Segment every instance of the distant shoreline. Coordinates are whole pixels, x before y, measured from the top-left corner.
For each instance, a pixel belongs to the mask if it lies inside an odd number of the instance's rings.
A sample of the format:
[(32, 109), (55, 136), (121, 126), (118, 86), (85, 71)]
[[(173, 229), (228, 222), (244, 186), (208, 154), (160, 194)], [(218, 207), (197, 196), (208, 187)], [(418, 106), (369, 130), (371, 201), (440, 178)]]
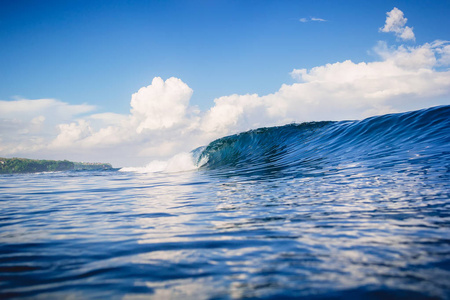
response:
[(112, 165), (108, 163), (100, 163), (78, 162), (73, 162), (66, 160), (40, 160), (21, 158), (4, 158), (0, 157), (0, 174), (34, 173), (41, 172), (63, 171), (76, 170), (108, 170), (112, 169)]

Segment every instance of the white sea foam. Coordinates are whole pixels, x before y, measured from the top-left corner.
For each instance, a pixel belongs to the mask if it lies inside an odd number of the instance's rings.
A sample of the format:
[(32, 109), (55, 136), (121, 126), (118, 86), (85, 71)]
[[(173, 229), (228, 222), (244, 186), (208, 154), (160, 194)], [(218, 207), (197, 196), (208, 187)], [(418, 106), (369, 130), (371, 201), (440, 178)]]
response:
[(167, 160), (156, 160), (152, 161), (144, 167), (126, 167), (119, 170), (125, 172), (150, 173), (161, 172), (165, 172), (169, 173), (187, 171), (194, 170), (198, 168), (201, 164), (197, 166), (191, 153), (183, 152), (178, 154)]

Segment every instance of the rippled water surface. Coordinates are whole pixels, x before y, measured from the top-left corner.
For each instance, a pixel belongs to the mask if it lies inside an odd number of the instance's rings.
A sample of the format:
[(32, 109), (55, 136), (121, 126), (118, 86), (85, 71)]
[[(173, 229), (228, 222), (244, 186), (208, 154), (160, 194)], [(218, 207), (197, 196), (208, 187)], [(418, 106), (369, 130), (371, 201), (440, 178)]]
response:
[[(395, 115), (394, 122), (387, 117), (357, 122), (317, 123), (295, 127), (295, 135), (290, 126), (264, 130), (219, 141), (207, 149), (210, 161), (198, 170), (174, 173), (145, 173), (110, 171), (70, 172), (10, 175), (0, 175), (0, 294), (1, 298), (84, 299), (96, 298), (113, 299), (155, 298), (160, 299), (308, 298), (373, 299), (399, 298), (408, 299), (450, 299), (450, 205), (449, 108), (445, 107), (413, 114)], [(409, 133), (396, 131), (395, 124), (401, 127), (420, 125), (422, 129)], [(427, 113), (436, 121), (427, 127), (420, 123)], [(277, 141), (271, 141), (271, 130), (276, 130)]]

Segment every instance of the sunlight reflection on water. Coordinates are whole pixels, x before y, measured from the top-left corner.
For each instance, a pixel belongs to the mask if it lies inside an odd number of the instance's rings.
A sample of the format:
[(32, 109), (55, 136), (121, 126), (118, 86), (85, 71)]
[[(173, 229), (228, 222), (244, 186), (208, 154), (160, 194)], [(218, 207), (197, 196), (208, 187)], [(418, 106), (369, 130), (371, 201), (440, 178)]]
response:
[[(372, 176), (365, 169), (358, 173), (352, 168), (353, 175), (331, 174), (326, 180), (309, 177), (259, 180), (239, 176), (226, 178), (209, 177), (206, 172), (189, 172), (165, 175), (107, 172), (96, 174), (78, 173), (73, 176), (25, 175), (1, 178), (4, 194), (10, 196), (1, 202), (3, 214), (2, 225), (1, 275), (8, 276), (2, 287), (3, 295), (55, 297), (69, 295), (85, 297), (122, 295), (129, 298), (151, 294), (154, 298), (185, 297), (190, 299), (295, 296), (345, 297), (347, 291), (358, 291), (362, 297), (374, 289), (392, 293), (400, 289), (416, 295), (445, 297), (450, 285), (448, 268), (439, 266), (449, 259), (448, 226), (450, 219), (448, 215), (448, 198), (442, 181), (438, 184), (409, 177), (407, 172)], [(27, 287), (20, 284), (26, 277)]]

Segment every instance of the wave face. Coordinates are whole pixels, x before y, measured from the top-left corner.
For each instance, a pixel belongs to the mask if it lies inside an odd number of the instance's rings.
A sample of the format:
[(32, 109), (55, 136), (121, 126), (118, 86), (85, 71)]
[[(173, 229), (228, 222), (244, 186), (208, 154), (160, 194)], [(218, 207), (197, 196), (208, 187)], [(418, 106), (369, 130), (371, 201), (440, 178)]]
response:
[(391, 168), (408, 162), (412, 164), (418, 160), (429, 160), (450, 152), (450, 106), (442, 106), (417, 111), (372, 117), (361, 121), (313, 122), (258, 129), (222, 138), (214, 141), (206, 147), (194, 150), (194, 156), (201, 169), (214, 170), (220, 174), (235, 175), (276, 175), (317, 176), (342, 165), (362, 164), (370, 168)]

